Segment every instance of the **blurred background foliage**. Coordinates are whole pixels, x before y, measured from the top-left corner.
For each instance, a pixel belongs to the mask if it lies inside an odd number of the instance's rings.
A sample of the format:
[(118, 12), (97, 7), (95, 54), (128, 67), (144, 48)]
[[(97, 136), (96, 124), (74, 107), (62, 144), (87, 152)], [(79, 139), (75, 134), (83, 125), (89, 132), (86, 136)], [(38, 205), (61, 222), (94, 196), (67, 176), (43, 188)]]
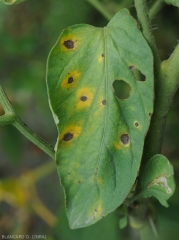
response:
[[(99, 0), (104, 10), (103, 15), (98, 11), (98, 7), (94, 7), (94, 1), (76, 0), (28, 0), (16, 5), (8, 6), (0, 2), (0, 82), (3, 86), (17, 113), (29, 127), (53, 145), (56, 143), (57, 133), (48, 104), (45, 81), (46, 63), (48, 54), (63, 29), (70, 25), (81, 23), (86, 23), (101, 27), (105, 26), (108, 21), (104, 16), (106, 11), (110, 17), (123, 7), (127, 7), (135, 17), (135, 11), (133, 1), (129, 0)], [(93, 239), (106, 240), (128, 239), (129, 235), (133, 233), (133, 239), (137, 240), (138, 236), (127, 228), (121, 233), (119, 229), (119, 213), (112, 213), (93, 226), (84, 229), (74, 230), (69, 229), (65, 212), (63, 191), (59, 183), (54, 161), (21, 135), (17, 130), (10, 126), (0, 127), (0, 236), (4, 234), (34, 234), (47, 235), (47, 239), (74, 240), (89, 240)], [(169, 202), (170, 208), (165, 208), (156, 203), (156, 207), (158, 215), (158, 223), (160, 234), (162, 240), (179, 239), (179, 115), (179, 92), (177, 92), (168, 116), (162, 152), (171, 161), (175, 168), (176, 192)], [(161, 59), (167, 59), (176, 45), (179, 38), (179, 9), (169, 5), (164, 5), (161, 11), (152, 21), (156, 41)], [(0, 116), (4, 113), (0, 105)], [(150, 1), (150, 6), (156, 1)]]

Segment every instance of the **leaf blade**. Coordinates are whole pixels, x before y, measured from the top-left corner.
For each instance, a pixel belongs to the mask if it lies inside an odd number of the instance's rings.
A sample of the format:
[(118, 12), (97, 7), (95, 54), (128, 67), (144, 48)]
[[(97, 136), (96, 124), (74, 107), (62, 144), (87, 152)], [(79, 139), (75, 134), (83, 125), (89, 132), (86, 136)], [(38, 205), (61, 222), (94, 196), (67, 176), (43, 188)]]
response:
[[(113, 211), (122, 203), (128, 194), (136, 178), (141, 158), (144, 138), (149, 125), (150, 119), (149, 112), (152, 113), (153, 107), (153, 71), (152, 54), (145, 40), (128, 11), (124, 9), (114, 16), (106, 28), (102, 29), (93, 27), (88, 25), (75, 25), (66, 29), (62, 34), (49, 55), (48, 64), (47, 80), (48, 92), (51, 107), (59, 133), (59, 136), (56, 147), (56, 158), (58, 170), (66, 195), (67, 213), (71, 228), (75, 228), (84, 227), (93, 224), (104, 216)], [(130, 95), (128, 99), (118, 99), (115, 94), (113, 88), (113, 82), (116, 80), (123, 80), (130, 86), (131, 90)], [(146, 81), (142, 83), (136, 80), (130, 69), (137, 67), (146, 77)]]

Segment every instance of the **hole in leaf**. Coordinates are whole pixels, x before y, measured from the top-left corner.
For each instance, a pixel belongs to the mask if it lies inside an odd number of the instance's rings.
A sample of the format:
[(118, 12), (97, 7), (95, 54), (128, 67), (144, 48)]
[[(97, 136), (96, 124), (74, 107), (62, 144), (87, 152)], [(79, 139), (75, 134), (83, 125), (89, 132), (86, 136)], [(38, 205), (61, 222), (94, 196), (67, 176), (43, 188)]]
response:
[(71, 40), (66, 40), (68, 41), (64, 41), (64, 43), (63, 43), (65, 47), (69, 49), (73, 49), (74, 47), (75, 46), (73, 41)]
[(69, 77), (68, 79), (68, 83), (71, 84), (73, 81), (74, 83), (74, 81), (73, 77)]
[(142, 71), (138, 70), (135, 66), (131, 66), (129, 67), (133, 74), (136, 80), (139, 81), (144, 82), (146, 79), (145, 75), (140, 72)]
[(63, 140), (65, 141), (69, 141), (73, 138), (73, 134), (71, 133), (68, 133), (64, 134)]
[(80, 99), (82, 101), (86, 101), (87, 99), (87, 97), (85, 96), (81, 96)]
[(106, 105), (106, 101), (105, 98), (102, 102), (102, 105)]
[(125, 145), (127, 145), (130, 141), (130, 136), (127, 134), (122, 134), (120, 138), (122, 143)]
[(122, 100), (129, 98), (130, 94), (131, 88), (129, 84), (122, 80), (115, 80), (113, 83), (114, 92), (117, 97)]

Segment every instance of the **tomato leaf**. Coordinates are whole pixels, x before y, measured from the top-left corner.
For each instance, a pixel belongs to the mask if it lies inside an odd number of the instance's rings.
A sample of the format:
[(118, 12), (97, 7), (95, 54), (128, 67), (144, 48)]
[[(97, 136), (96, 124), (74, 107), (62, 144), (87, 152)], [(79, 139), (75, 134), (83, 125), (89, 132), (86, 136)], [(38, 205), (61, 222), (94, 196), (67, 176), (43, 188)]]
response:
[[(56, 146), (56, 163), (66, 197), (67, 216), (72, 229), (88, 226), (96, 222), (109, 213), (115, 210), (126, 198), (135, 181), (140, 164), (143, 147), (144, 139), (149, 126), (150, 119), (153, 109), (153, 60), (151, 51), (141, 32), (137, 27), (135, 20), (131, 16), (126, 8), (117, 13), (105, 28), (98, 28), (84, 24), (71, 26), (64, 30), (50, 53), (48, 60), (47, 83), (49, 102), (59, 134)], [(145, 77), (142, 81), (134, 75), (135, 68)]]

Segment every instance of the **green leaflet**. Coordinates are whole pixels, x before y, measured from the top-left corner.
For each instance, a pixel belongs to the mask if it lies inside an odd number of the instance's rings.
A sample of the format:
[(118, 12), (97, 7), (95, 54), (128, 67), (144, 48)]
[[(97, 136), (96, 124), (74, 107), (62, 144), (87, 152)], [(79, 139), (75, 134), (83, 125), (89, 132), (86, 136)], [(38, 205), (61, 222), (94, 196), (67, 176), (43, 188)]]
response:
[(158, 155), (153, 156), (147, 163), (142, 173), (141, 178), (141, 185), (143, 190), (139, 195), (139, 197), (146, 198), (152, 197), (156, 197), (163, 206), (168, 207), (168, 205), (167, 200), (173, 195), (175, 188), (174, 174), (173, 167), (166, 157), (160, 154), (156, 154)]
[[(150, 116), (153, 110), (153, 64), (151, 50), (136, 25), (135, 21), (130, 15), (128, 10), (124, 9), (117, 13), (105, 28), (96, 28), (87, 24), (74, 25), (64, 30), (51, 52), (48, 59), (47, 84), (50, 105), (59, 134), (56, 146), (56, 163), (66, 197), (67, 215), (71, 229), (88, 226), (96, 222), (109, 213), (115, 210), (126, 198), (135, 181), (140, 163), (145, 135), (149, 126)], [(122, 80), (129, 86), (130, 92), (125, 100), (116, 97), (119, 86), (113, 87), (115, 80)], [(146, 77), (145, 81), (138, 81), (133, 72), (136, 67)], [(115, 81), (118, 83), (123, 81)]]
[(179, 0), (163, 0), (168, 4), (169, 4), (173, 5), (177, 7), (179, 7)]

